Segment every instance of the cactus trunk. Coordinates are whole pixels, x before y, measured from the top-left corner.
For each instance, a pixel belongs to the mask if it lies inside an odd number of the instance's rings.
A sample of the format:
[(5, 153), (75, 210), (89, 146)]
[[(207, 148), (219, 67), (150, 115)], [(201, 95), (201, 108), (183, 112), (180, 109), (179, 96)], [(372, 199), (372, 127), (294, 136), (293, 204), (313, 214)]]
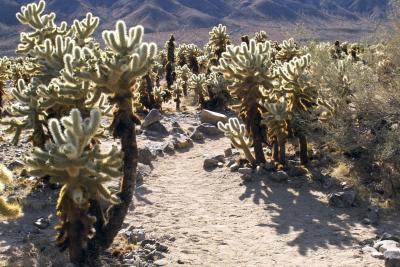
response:
[(251, 106), (248, 112), (247, 120), (247, 124), (250, 130), (251, 134), (253, 138), (255, 157), (256, 163), (264, 163), (266, 162), (263, 150), (263, 144), (262, 146), (263, 138), (263, 132), (262, 134), (260, 123), (261, 125), (261, 116), (258, 110), (256, 105), (252, 106)]
[(277, 162), (279, 161), (279, 147), (278, 142), (276, 138), (274, 138), (272, 145), (272, 156), (274, 161)]
[(70, 261), (75, 265), (81, 267), (79, 266), (84, 266), (85, 260), (85, 243), (84, 238), (85, 236), (83, 235), (84, 227), (82, 223), (79, 219), (70, 222), (68, 228), (67, 228), (69, 240), (70, 246), (69, 244), (69, 249)]
[(299, 135), (298, 138), (299, 138), (300, 154), (300, 161), (302, 165), (306, 165), (308, 162), (307, 142), (306, 136), (304, 135)]
[(138, 150), (137, 146), (135, 126), (138, 121), (132, 110), (132, 94), (127, 95), (122, 95), (115, 97), (119, 109), (114, 116), (113, 126), (114, 128), (114, 136), (120, 138), (122, 151), (124, 152), (123, 161), (123, 176), (119, 193), (117, 194), (122, 203), (113, 205), (108, 211), (107, 222), (103, 223), (104, 219), (99, 205), (92, 206), (94, 214), (97, 218), (96, 230), (96, 234), (94, 238), (89, 241), (89, 253), (92, 255), (87, 260), (93, 261), (99, 255), (100, 251), (108, 248), (112, 243), (119, 230), (120, 230), (132, 200), (136, 184), (136, 173), (138, 161)]
[(280, 140), (278, 141), (279, 145), (279, 163), (283, 165), (286, 163), (286, 141), (284, 140)]

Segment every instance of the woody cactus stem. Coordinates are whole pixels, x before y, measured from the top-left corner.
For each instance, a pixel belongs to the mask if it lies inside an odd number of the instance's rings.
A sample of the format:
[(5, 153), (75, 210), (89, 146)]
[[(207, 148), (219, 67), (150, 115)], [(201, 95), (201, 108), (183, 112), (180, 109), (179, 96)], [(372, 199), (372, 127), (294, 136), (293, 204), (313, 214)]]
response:
[(298, 135), (300, 150), (300, 161), (302, 165), (306, 165), (308, 162), (308, 151), (307, 140), (305, 135)]

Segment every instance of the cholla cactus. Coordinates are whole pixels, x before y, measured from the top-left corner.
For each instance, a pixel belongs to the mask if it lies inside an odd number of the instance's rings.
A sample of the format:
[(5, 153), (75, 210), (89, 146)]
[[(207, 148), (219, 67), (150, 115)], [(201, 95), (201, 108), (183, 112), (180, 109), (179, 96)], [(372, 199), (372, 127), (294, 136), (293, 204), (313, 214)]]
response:
[(172, 87), (172, 95), (176, 104), (176, 109), (177, 111), (180, 110), (181, 99), (183, 95), (183, 88), (184, 84), (183, 80), (179, 79), (177, 79)]
[(311, 60), (311, 56), (312, 55), (308, 54), (299, 58), (296, 57), (289, 62), (284, 64), (279, 70), (280, 77), (282, 78), (282, 85), (279, 89), (286, 95), (289, 102), (288, 107), (289, 112), (306, 112), (311, 107), (314, 102), (312, 89), (308, 79), (304, 75), (306, 69), (310, 66)]
[(3, 96), (5, 93), (4, 89), (5, 85), (5, 82), (9, 79), (10, 73), (11, 62), (10, 61), (7, 57), (2, 57), (4, 58), (0, 58), (0, 112), (1, 112), (3, 101)]
[(288, 110), (287, 103), (283, 97), (275, 103), (263, 102), (266, 112), (262, 115), (263, 117), (262, 123), (268, 127), (268, 139), (272, 140), (273, 150), (273, 157), (276, 162), (285, 163), (285, 144), (288, 137), (289, 132), (289, 123), (292, 118), (291, 114)]
[(267, 41), (268, 39), (267, 33), (264, 31), (258, 31), (260, 32), (256, 32), (254, 38), (255, 39), (257, 43), (263, 43)]
[(57, 214), (62, 222), (56, 228), (59, 233), (57, 240), (61, 249), (69, 249), (71, 261), (75, 263), (79, 263), (86, 246), (86, 242), (93, 234), (93, 228), (96, 218), (89, 214), (90, 202), (101, 198), (115, 204), (120, 202), (118, 197), (114, 195), (105, 187), (105, 183), (116, 177), (120, 176), (121, 153), (115, 146), (107, 153), (101, 153), (99, 145), (90, 150), (90, 142), (99, 130), (101, 117), (100, 111), (95, 109), (90, 112), (90, 118), (83, 119), (79, 110), (73, 109), (68, 117), (64, 117), (60, 120), (52, 119), (48, 122), (53, 142), (47, 144), (46, 149), (35, 148), (30, 156), (26, 158), (29, 172), (33, 175), (51, 175), (51, 182), (62, 184), (57, 203)]
[(0, 219), (13, 219), (18, 218), (21, 214), (22, 213), (21, 206), (17, 203), (11, 203), (7, 202), (7, 200), (1, 196), (5, 184), (9, 184), (12, 183), (13, 175), (11, 171), (6, 168), (3, 164), (0, 164)]
[(12, 142), (15, 146), (19, 141), (22, 130), (29, 129), (34, 129), (32, 137), (32, 141), (35, 146), (43, 147), (46, 139), (43, 127), (44, 120), (43, 118), (44, 114), (40, 98), (37, 94), (37, 89), (40, 85), (40, 81), (36, 78), (33, 78), (31, 83), (27, 86), (24, 80), (20, 79), (16, 88), (12, 89), (11, 93), (15, 99), (17, 99), (19, 103), (9, 108), (9, 113), (14, 117), (1, 120), (0, 123), (7, 126), (6, 132), (15, 134)]
[[(157, 48), (156, 44), (143, 42), (144, 27), (138, 26), (128, 29), (124, 21), (117, 21), (115, 31), (103, 31), (102, 35), (107, 48), (107, 52), (101, 52), (85, 47), (82, 49), (83, 53), (74, 53), (71, 64), (78, 62), (87, 63), (82, 67), (74, 69), (74, 77), (89, 82), (94, 85), (95, 92), (99, 91), (111, 96), (110, 100), (112, 104), (115, 104), (117, 109), (114, 115), (112, 126), (114, 136), (121, 139), (122, 152), (124, 152), (123, 163), (124, 174), (121, 183), (121, 188), (118, 194), (122, 201), (118, 204), (110, 207), (106, 215), (107, 221), (102, 224), (96, 224), (96, 236), (90, 241), (88, 245), (95, 254), (100, 250), (108, 248), (121, 227), (131, 202), (135, 186), (136, 178), (136, 172), (138, 157), (138, 150), (136, 141), (135, 124), (139, 124), (140, 120), (133, 114), (133, 94), (132, 90), (137, 80), (150, 72), (152, 65), (153, 59), (157, 54)], [(96, 213), (98, 218), (104, 216), (103, 211), (98, 209)], [(86, 60), (88, 56), (91, 60)]]
[(188, 66), (186, 65), (182, 66), (178, 66), (175, 70), (177, 79), (180, 79), (183, 83), (183, 88), (182, 86), (184, 96), (187, 96), (188, 90), (188, 81), (192, 74), (192, 73)]
[(298, 46), (293, 38), (289, 38), (291, 39), (285, 40), (283, 41), (281, 45), (280, 43), (278, 54), (277, 52), (276, 59), (284, 62), (288, 62), (289, 61), (295, 57), (297, 57), (301, 55), (301, 53), (298, 47)]
[(198, 104), (202, 105), (203, 106), (205, 101), (205, 97), (207, 93), (207, 79), (205, 75), (203, 74), (193, 74), (190, 78), (188, 82), (188, 86), (190, 91), (194, 92), (196, 99), (197, 97)]
[(91, 37), (97, 28), (99, 24), (99, 19), (98, 17), (94, 17), (91, 13), (87, 13), (85, 18), (81, 21), (77, 20), (74, 20), (72, 29), (74, 33), (74, 37), (73, 38), (80, 47), (82, 47), (86, 45), (92, 41)]
[[(272, 92), (272, 96), (276, 99), (284, 98), (284, 99), (279, 106), (271, 106), (268, 104), (264, 104), (267, 110), (276, 111), (280, 112), (278, 117), (281, 118), (287, 113), (291, 115), (285, 120), (285, 123), (276, 123), (276, 127), (282, 127), (281, 132), (292, 132), (299, 138), (300, 148), (300, 155), (301, 163), (305, 165), (308, 161), (307, 148), (307, 140), (304, 132), (306, 126), (302, 125), (308, 119), (304, 119), (304, 116), (307, 116), (311, 108), (317, 104), (317, 95), (311, 83), (309, 78), (306, 74), (307, 69), (310, 65), (311, 61), (311, 56), (308, 54), (299, 58), (295, 57), (289, 62), (285, 62), (278, 70), (281, 80), (280, 87)], [(278, 134), (270, 134), (270, 137), (276, 136), (277, 141), (280, 147), (280, 155), (279, 160), (283, 165), (284, 161), (284, 146), (285, 138), (279, 138)], [(270, 122), (265, 123), (270, 127), (272, 127), (271, 123), (277, 120), (272, 118)], [(270, 118), (268, 114), (265, 118)], [(283, 112), (283, 108), (287, 109)]]
[(213, 27), (213, 28), (209, 33), (209, 45), (213, 52), (215, 57), (219, 60), (221, 58), (222, 54), (222, 53), (226, 51), (226, 47), (230, 44), (230, 38), (227, 32), (226, 27), (221, 24), (220, 23), (217, 27)]
[(230, 118), (228, 122), (228, 123), (225, 124), (221, 122), (218, 122), (218, 128), (230, 139), (232, 143), (237, 149), (241, 149), (244, 153), (246, 158), (251, 164), (255, 164), (255, 159), (253, 155), (250, 150), (250, 148), (252, 145), (252, 138), (248, 136), (244, 124), (240, 124), (239, 120), (236, 118)]
[(199, 65), (197, 59), (198, 57), (202, 55), (201, 51), (196, 45), (192, 44), (181, 44), (178, 49), (177, 53), (178, 61), (178, 65), (181, 66), (187, 64), (189, 68), (194, 74), (198, 74), (199, 72)]
[(246, 126), (254, 140), (255, 152), (257, 162), (265, 162), (265, 158), (262, 147), (263, 137), (262, 130), (260, 126), (261, 116), (259, 110), (260, 106), (259, 102), (263, 97), (260, 91), (260, 86), (267, 90), (271, 90), (274, 86), (275, 72), (272, 68), (271, 55), (271, 46), (269, 42), (261, 43), (257, 44), (253, 38), (248, 45), (244, 43), (240, 46), (228, 46), (226, 51), (220, 60), (220, 66), (211, 69), (216, 72), (221, 72), (226, 80), (232, 82), (228, 89), (232, 95), (240, 100), (240, 104), (238, 110), (241, 116), (245, 122)]

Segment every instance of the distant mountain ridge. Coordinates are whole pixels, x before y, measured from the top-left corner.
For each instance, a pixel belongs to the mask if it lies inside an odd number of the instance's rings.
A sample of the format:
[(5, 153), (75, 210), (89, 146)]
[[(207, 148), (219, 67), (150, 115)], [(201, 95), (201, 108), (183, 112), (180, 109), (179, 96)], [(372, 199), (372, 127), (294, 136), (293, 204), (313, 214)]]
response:
[[(58, 21), (64, 20), (70, 23), (74, 18), (83, 18), (86, 12), (91, 12), (101, 18), (101, 29), (111, 28), (117, 19), (123, 19), (130, 25), (142, 24), (145, 28), (147, 33), (173, 32), (178, 31), (183, 32), (195, 29), (202, 29), (209, 28), (220, 23), (226, 24), (238, 32), (247, 29), (251, 29), (267, 25), (273, 29), (276, 25), (302, 23), (311, 27), (318, 27), (341, 24), (345, 24), (347, 28), (354, 24), (354, 28), (380, 21), (386, 21), (389, 8), (389, 0), (47, 0), (47, 10), (56, 12)], [(21, 5), (28, 3), (32, 0), (0, 0), (0, 49), (8, 51), (15, 43), (18, 36), (18, 31), (24, 30), (15, 18), (15, 13), (20, 10)]]

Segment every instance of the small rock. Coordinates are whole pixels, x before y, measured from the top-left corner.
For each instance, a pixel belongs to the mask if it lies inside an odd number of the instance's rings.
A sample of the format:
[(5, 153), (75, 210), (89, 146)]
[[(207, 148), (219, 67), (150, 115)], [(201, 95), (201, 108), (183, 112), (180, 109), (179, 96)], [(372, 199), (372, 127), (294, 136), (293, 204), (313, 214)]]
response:
[(384, 255), (380, 252), (377, 251), (373, 252), (371, 254), (372, 257), (380, 259), (384, 259)]
[(195, 141), (203, 141), (204, 139), (204, 134), (198, 130), (197, 129), (190, 134), (190, 138)]
[(163, 144), (162, 149), (163, 152), (169, 154), (173, 154), (175, 151), (174, 144), (171, 142), (167, 142)]
[(380, 252), (383, 253), (388, 250), (398, 249), (400, 245), (399, 244), (398, 242), (391, 240), (383, 240), (375, 243), (374, 248)]
[(208, 123), (212, 124), (217, 125), (218, 122), (221, 121), (225, 123), (229, 120), (228, 119), (226, 115), (204, 109), (201, 112), (200, 117), (200, 121), (203, 123)]
[(11, 170), (15, 170), (13, 169), (24, 167), (25, 165), (22, 161), (18, 160), (15, 160), (13, 161), (7, 165), (7, 168)]
[(161, 121), (163, 117), (158, 109), (152, 109), (149, 113), (145, 118), (142, 124), (142, 127), (145, 128), (146, 128), (155, 123)]
[(231, 167), (232, 165), (236, 163), (237, 162), (233, 159), (229, 160), (229, 161), (227, 165), (227, 167)]
[(333, 207), (340, 208), (348, 208), (353, 206), (355, 202), (356, 197), (356, 193), (354, 191), (348, 190), (350, 191), (343, 191), (329, 194), (328, 198), (329, 200), (329, 205)]
[(224, 166), (224, 163), (220, 162), (218, 162), (218, 167), (221, 168)]
[(167, 137), (169, 134), (168, 130), (166, 129), (164, 125), (159, 122), (155, 122), (146, 128), (146, 132), (145, 130), (144, 134), (147, 135), (160, 138), (162, 138)]
[(253, 169), (251, 168), (246, 167), (242, 168), (239, 168), (238, 171), (240, 174), (251, 176), (253, 172)]
[(211, 124), (205, 123), (203, 123), (197, 127), (195, 131), (197, 130), (204, 134), (204, 135), (213, 136), (217, 136), (222, 134), (222, 131), (220, 130), (215, 126)]
[(225, 157), (229, 157), (233, 155), (233, 153), (232, 148), (228, 148), (224, 150), (224, 153)]
[(177, 262), (179, 264), (185, 264), (184, 261), (183, 261), (179, 259)]
[(165, 259), (161, 259), (154, 261), (154, 265), (157, 266), (166, 266), (168, 265), (168, 261)]
[(363, 253), (364, 254), (372, 254), (374, 252), (378, 252), (377, 250), (369, 245), (364, 246), (361, 250)]
[(37, 219), (33, 224), (38, 228), (43, 230), (44, 229), (48, 228), (50, 224), (49, 220), (46, 218), (42, 218), (44, 217)]
[(218, 167), (218, 162), (219, 164), (218, 160), (217, 160), (213, 158), (208, 158), (204, 160), (203, 167), (204, 169), (208, 170)]
[(224, 155), (219, 155), (212, 157), (217, 160), (219, 162), (225, 163), (225, 159)]
[(233, 172), (237, 172), (239, 170), (240, 166), (240, 165), (234, 162), (230, 167), (230, 171)]
[(156, 155), (151, 151), (149, 147), (144, 147), (146, 148), (139, 148), (138, 155), (138, 162), (147, 165), (151, 165), (151, 162), (156, 159)]
[(396, 250), (389, 250), (383, 253), (384, 254), (385, 262), (385, 267), (399, 267), (400, 265), (400, 250), (398, 249)]
[(276, 171), (278, 172), (273, 172), (268, 175), (268, 178), (273, 181), (279, 183), (284, 182), (288, 180), (288, 175), (283, 171)]
[(296, 166), (291, 166), (286, 172), (289, 176), (294, 177), (302, 176), (308, 173), (307, 172), (304, 168), (303, 168)]
[(146, 239), (146, 234), (144, 229), (132, 229), (134, 230), (127, 231), (125, 234), (130, 244), (131, 243), (136, 244), (136, 243), (141, 242)]
[(168, 252), (168, 248), (167, 246), (157, 242), (156, 245), (156, 250), (162, 252)]
[(177, 138), (173, 141), (175, 149), (183, 149), (188, 148), (193, 146), (193, 143), (191, 139), (183, 136), (181, 134), (181, 136)]
[(257, 175), (261, 175), (260, 176), (267, 174), (267, 172), (264, 168), (263, 166), (257, 166), (256, 171)]

